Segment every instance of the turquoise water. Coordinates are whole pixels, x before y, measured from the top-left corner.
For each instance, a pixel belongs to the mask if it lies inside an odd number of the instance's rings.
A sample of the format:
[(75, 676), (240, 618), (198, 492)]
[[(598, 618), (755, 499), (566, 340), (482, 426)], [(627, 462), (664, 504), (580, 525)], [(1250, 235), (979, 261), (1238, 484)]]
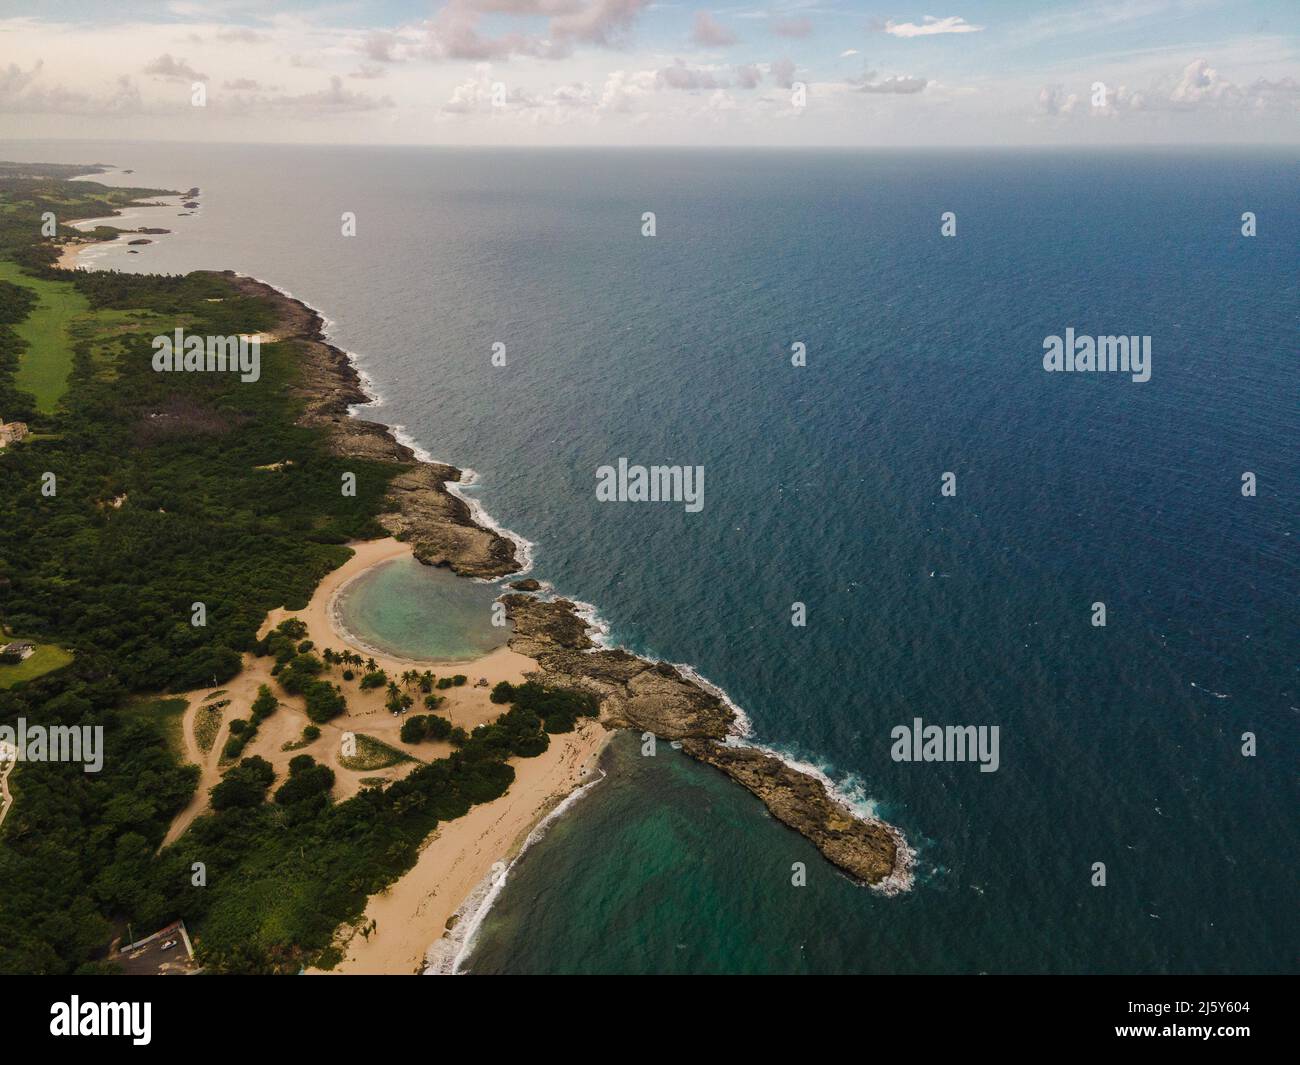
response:
[[(1295, 970), (1300, 937), (1295, 900), (1300, 733), (1300, 451), (1295, 152), (618, 152), (116, 146), (20, 146), (29, 159), (108, 159), (138, 171), (128, 181), (203, 188), (201, 211), (138, 256), (107, 252), (104, 262), (138, 271), (230, 267), (266, 278), (324, 310), (383, 398), (364, 415), (400, 425), (436, 458), (476, 469), (487, 511), (535, 544), (536, 576), (597, 607), (618, 643), (697, 668), (747, 709), (758, 740), (814, 764), (901, 827), (919, 853), (914, 890), (890, 899), (850, 885), (738, 787), (663, 747), (653, 760), (622, 744), (609, 753), (610, 774), (517, 865), (468, 962), (474, 972), (1243, 972)], [(1152, 336), (1152, 380), (1042, 372), (1042, 339), (1065, 330)], [(705, 509), (598, 502), (593, 471), (625, 455), (631, 462), (705, 465)], [(913, 720), (1000, 727), (1001, 767), (892, 761), (890, 729)], [(339, 237), (339, 212), (357, 212), (358, 238)], [(807, 861), (808, 887), (789, 887), (791, 862)], [(940, 212), (957, 213), (959, 237), (940, 237)], [(808, 367), (789, 366), (791, 341), (808, 344)], [(791, 602), (807, 603), (808, 627), (790, 627)], [(1239, 236), (1244, 210), (1259, 217), (1259, 237)], [(939, 496), (941, 472), (957, 473), (958, 496)], [(658, 237), (639, 236), (643, 211), (656, 211)], [(1258, 496), (1240, 495), (1242, 471), (1257, 473)], [(1109, 608), (1104, 630), (1089, 623), (1096, 600)], [(1091, 886), (1093, 863), (1107, 863), (1107, 887)], [(1256, 758), (1239, 753), (1245, 731), (1259, 738)], [(508, 366), (490, 364), (496, 341), (507, 344)]]
[(371, 648), (404, 659), (439, 661), (467, 660), (476, 658), (506, 643), (510, 628), (492, 626), (492, 604), (500, 590), (493, 586), (458, 578), (448, 570), (425, 566), (411, 558), (399, 558), (377, 565), (344, 585), (334, 603), (341, 625)]

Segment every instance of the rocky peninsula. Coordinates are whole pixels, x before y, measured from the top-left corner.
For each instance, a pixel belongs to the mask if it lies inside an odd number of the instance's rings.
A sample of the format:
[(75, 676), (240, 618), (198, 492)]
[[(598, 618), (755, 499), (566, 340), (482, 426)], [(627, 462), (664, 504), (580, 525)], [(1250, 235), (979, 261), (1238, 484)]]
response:
[[(757, 796), (776, 819), (809, 839), (829, 861), (859, 881), (888, 888), (906, 884), (908, 849), (898, 830), (883, 822), (860, 816), (832, 795), (821, 778), (795, 768), (770, 751), (743, 744), (736, 712), (717, 696), (667, 662), (652, 662), (624, 650), (597, 647), (574, 602), (515, 591), (501, 597), (514, 628), (509, 647), (539, 663), (536, 678), (549, 686), (584, 689), (599, 696), (601, 724), (610, 729), (631, 729), (677, 743), (686, 754), (721, 771)], [(351, 408), (372, 402), (350, 357), (325, 339), (321, 317), (307, 305), (262, 282), (226, 272), (240, 292), (270, 302), (279, 318), (272, 339), (296, 342), (300, 353), (302, 412), (299, 425), (327, 428), (334, 453), (393, 464), (397, 469), (388, 487), (394, 508), (377, 519), (393, 536), (410, 544), (416, 559), (466, 576), (495, 580), (520, 569), (515, 543), (475, 521), (469, 505), (447, 487), (461, 481), (463, 471), (446, 464), (421, 461), (382, 424), (354, 416)], [(542, 590), (538, 581), (526, 578), (511, 585), (534, 593)]]

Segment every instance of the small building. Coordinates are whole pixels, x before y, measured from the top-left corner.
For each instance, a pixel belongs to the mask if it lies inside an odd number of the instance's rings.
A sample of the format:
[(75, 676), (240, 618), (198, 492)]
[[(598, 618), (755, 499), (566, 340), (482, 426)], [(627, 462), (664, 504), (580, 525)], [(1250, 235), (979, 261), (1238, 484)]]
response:
[(18, 661), (24, 660), (32, 655), (37, 647), (30, 641), (14, 641), (0, 647), (0, 655), (12, 659), (16, 656)]

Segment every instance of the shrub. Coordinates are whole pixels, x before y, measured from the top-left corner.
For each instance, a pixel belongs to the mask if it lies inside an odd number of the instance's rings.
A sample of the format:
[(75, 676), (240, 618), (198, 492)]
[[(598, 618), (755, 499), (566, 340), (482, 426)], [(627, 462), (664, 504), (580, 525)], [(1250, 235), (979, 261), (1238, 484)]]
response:
[(420, 742), (425, 738), (427, 731), (427, 718), (423, 716), (414, 716), (404, 721), (399, 733), (401, 741), (408, 744), (415, 744)]
[(273, 767), (264, 759), (255, 756), (243, 760), (235, 767), (228, 771), (222, 780), (211, 789), (211, 806), (217, 811), (239, 807), (250, 807), (258, 805), (264, 800), (266, 792), (275, 777)]
[(338, 687), (326, 681), (312, 681), (304, 693), (306, 701), (306, 712), (311, 721), (319, 724), (330, 720), (346, 712), (346, 699)]
[(278, 706), (278, 702), (269, 687), (264, 685), (259, 685), (258, 694), (251, 707), (251, 715), (254, 723), (259, 723), (276, 710)]

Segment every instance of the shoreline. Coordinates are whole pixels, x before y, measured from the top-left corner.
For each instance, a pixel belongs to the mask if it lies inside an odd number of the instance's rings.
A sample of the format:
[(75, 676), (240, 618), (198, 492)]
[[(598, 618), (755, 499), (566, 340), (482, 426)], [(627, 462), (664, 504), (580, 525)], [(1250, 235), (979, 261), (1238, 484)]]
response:
[[(813, 842), (828, 860), (858, 882), (888, 896), (911, 889), (914, 853), (899, 829), (856, 807), (821, 770), (751, 741), (749, 719), (721, 688), (704, 679), (693, 667), (653, 661), (609, 645), (594, 606), (550, 595), (547, 599), (513, 592), (501, 596), (515, 628), (505, 647), (535, 664), (529, 678), (590, 691), (601, 699), (602, 748), (614, 728), (646, 731), (676, 743), (695, 760), (711, 765), (756, 795), (777, 819)], [(403, 428), (362, 419), (360, 409), (377, 401), (356, 355), (329, 342), (325, 315), (276, 285), (229, 270), (219, 272), (242, 293), (267, 299), (279, 314), (275, 337), (300, 345), (304, 410), (296, 424), (326, 429), (336, 454), (380, 460), (407, 467), (388, 482), (398, 506), (376, 520), (421, 563), (447, 567), (459, 575), (492, 583), (508, 575), (519, 577), (532, 566), (532, 544), (492, 520), (478, 500), (463, 496), (463, 489), (474, 482), (474, 472), (434, 460)], [(412, 877), (447, 826), (440, 826), (425, 844), (415, 867), (369, 902), (367, 915), (379, 899), (390, 898)], [(539, 807), (523, 833), (515, 832), (514, 849), (548, 814)], [(75, 263), (81, 250), (99, 241), (65, 245), (61, 258)], [(578, 779), (558, 798), (561, 802), (583, 784)], [(324, 577), (316, 592), (344, 570), (346, 565)], [(457, 901), (463, 905), (481, 877)], [(273, 611), (266, 624), (275, 624), (280, 611)]]
[[(177, 200), (177, 203), (167, 203), (160, 200), (140, 201), (130, 204), (116, 214), (69, 220), (66, 225), (84, 235), (99, 226), (118, 229), (117, 236), (107, 240), (97, 240), (86, 236), (82, 239), (69, 241), (60, 246), (60, 254), (53, 265), (57, 269), (92, 271), (97, 268), (92, 264), (83, 264), (79, 261), (81, 254), (89, 249), (110, 247), (130, 237), (148, 237), (151, 244), (154, 237), (171, 234), (171, 230), (158, 228), (120, 229), (113, 223), (120, 222), (127, 211), (143, 210), (148, 208), (181, 207), (188, 194), (167, 194), (165, 198)], [(197, 195), (197, 188), (189, 191)], [(80, 177), (95, 176), (89, 173)]]

